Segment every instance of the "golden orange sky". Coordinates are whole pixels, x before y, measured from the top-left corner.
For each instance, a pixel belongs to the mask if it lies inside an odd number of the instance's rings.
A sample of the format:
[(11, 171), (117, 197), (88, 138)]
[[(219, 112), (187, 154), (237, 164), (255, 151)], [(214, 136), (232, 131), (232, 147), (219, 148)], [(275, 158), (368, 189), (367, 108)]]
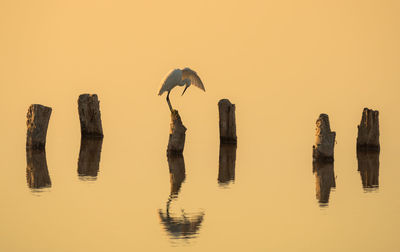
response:
[[(0, 199), (7, 207), (0, 209), (0, 249), (24, 251), (34, 246), (52, 251), (68, 236), (71, 250), (86, 247), (85, 235), (99, 242), (92, 246), (96, 251), (109, 251), (119, 246), (153, 250), (170, 248), (158, 223), (157, 209), (163, 207), (169, 192), (169, 176), (165, 150), (168, 139), (170, 116), (165, 96), (157, 96), (162, 79), (171, 69), (189, 66), (197, 72), (205, 85), (206, 93), (192, 86), (182, 97), (180, 88), (171, 92), (171, 103), (177, 108), (188, 131), (184, 155), (187, 169), (187, 181), (181, 188), (182, 205), (205, 209), (204, 222), (198, 244), (193, 250), (202, 251), (223, 245), (224, 240), (228, 239), (238, 242), (229, 249), (242, 251), (249, 248), (247, 244), (262, 245), (269, 238), (268, 248), (275, 251), (283, 244), (293, 251), (297, 243), (318, 252), (318, 244), (336, 244), (328, 249), (339, 251), (344, 243), (355, 252), (360, 240), (369, 248), (390, 249), (396, 246), (395, 234), (399, 223), (398, 212), (400, 204), (388, 191), (397, 192), (398, 144), (400, 77), (400, 1), (344, 0), (330, 1), (310, 0), (274, 1), (262, 0), (232, 1), (191, 0), (145, 1), (99, 0), (39, 1), (1, 0), (0, 5), (0, 152), (5, 158), (0, 159), (0, 169), (9, 169), (0, 178)], [(26, 188), (25, 167), (26, 112), (31, 103), (39, 103), (53, 108), (48, 131), (46, 153), (52, 184), (51, 192), (41, 197), (33, 197)], [(363, 189), (356, 168), (355, 143), (357, 128), (364, 107), (380, 110), (382, 162), (381, 190), (378, 201), (361, 201), (368, 196), (353, 197)], [(99, 97), (105, 138), (102, 149), (99, 178), (88, 187), (77, 179), (76, 170), (80, 139), (77, 99), (81, 93), (96, 93)], [(320, 113), (329, 113), (332, 130), (337, 132), (335, 171), (338, 188), (332, 195), (333, 206), (327, 215), (315, 206), (315, 183), (311, 165), (311, 147), (314, 142), (315, 121)], [(236, 184), (230, 189), (215, 192), (218, 164), (218, 124), (217, 103), (220, 98), (228, 98), (236, 105), (238, 142)], [(326, 236), (314, 232), (327, 226), (338, 236)], [(242, 240), (239, 231), (252, 230), (254, 235)], [(375, 243), (372, 230), (383, 230), (377, 235), (382, 244)], [(134, 236), (145, 243), (129, 244)], [(314, 234), (321, 241), (313, 247)], [(48, 243), (36, 243), (44, 236)], [(297, 242), (288, 244), (286, 238)], [(20, 243), (21, 236), (28, 238)]]

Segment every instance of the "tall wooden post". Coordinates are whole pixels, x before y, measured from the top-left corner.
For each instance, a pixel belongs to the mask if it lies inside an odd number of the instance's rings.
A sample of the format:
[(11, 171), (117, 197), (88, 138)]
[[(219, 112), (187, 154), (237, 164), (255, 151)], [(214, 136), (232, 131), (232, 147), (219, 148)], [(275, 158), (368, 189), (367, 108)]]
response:
[(83, 94), (79, 96), (78, 103), (79, 118), (80, 118), (81, 133), (82, 137), (96, 137), (103, 138), (103, 132), (98, 98), (96, 94)]
[(333, 162), (334, 158), (334, 149), (336, 133), (330, 129), (329, 118), (327, 114), (320, 114), (320, 115), (316, 122), (316, 142), (313, 148), (313, 159), (315, 160), (327, 162)]
[(47, 131), (52, 109), (48, 107), (38, 104), (33, 104), (28, 108), (27, 119), (27, 130), (26, 149), (39, 149), (44, 150), (45, 148)]
[(231, 103), (228, 99), (222, 99), (218, 102), (219, 114), (219, 122), (220, 138), (220, 142), (223, 143), (237, 143), (236, 127), (235, 110), (235, 105)]
[(380, 136), (379, 128), (379, 111), (375, 111), (364, 107), (360, 124), (358, 126), (357, 149), (359, 150), (380, 151), (379, 134)]

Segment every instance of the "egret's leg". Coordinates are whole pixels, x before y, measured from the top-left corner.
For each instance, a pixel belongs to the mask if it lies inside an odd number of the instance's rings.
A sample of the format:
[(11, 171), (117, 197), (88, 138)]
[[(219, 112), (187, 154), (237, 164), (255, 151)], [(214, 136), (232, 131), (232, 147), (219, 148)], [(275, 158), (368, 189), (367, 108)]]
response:
[(166, 99), (169, 106), (170, 111), (173, 112), (173, 109), (171, 104), (169, 98), (170, 91), (169, 90), (166, 98)]
[(169, 212), (170, 206), (172, 199), (171, 195), (170, 195), (167, 202), (166, 207), (166, 214), (168, 219), (170, 217), (170, 213)]

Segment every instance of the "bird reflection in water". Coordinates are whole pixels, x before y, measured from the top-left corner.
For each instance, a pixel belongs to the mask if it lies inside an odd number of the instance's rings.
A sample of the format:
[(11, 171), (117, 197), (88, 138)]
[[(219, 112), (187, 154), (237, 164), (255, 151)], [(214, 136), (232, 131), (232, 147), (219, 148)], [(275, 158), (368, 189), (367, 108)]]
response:
[(51, 181), (48, 170), (45, 150), (40, 150), (28, 149), (26, 150), (27, 160), (26, 177), (28, 186), (35, 191), (39, 191), (43, 188), (51, 188)]
[(101, 138), (91, 138), (83, 137), (81, 140), (80, 152), (78, 162), (78, 174), (80, 179), (85, 180), (96, 180), (98, 175), (100, 159), (103, 139)]
[(204, 212), (201, 212), (193, 214), (188, 214), (182, 209), (180, 214), (175, 214), (170, 211), (170, 208), (173, 201), (177, 200), (178, 196), (181, 186), (184, 181), (186, 176), (185, 171), (185, 165), (183, 155), (168, 155), (168, 161), (170, 176), (171, 189), (170, 194), (168, 200), (166, 204), (166, 211), (159, 209), (159, 216), (162, 224), (170, 237), (176, 239), (188, 239), (196, 237), (200, 229), (204, 216)]
[(336, 187), (335, 177), (334, 172), (334, 166), (332, 162), (313, 162), (313, 173), (315, 174), (316, 180), (316, 197), (319, 202), (321, 207), (325, 207), (328, 206), (331, 189)]
[(220, 186), (224, 186), (235, 180), (235, 169), (236, 153), (237, 145), (235, 144), (222, 144), (221, 142), (220, 146), (219, 159), (219, 166), (218, 181)]
[(379, 152), (375, 151), (359, 151), (361, 150), (357, 151), (358, 166), (358, 170), (360, 173), (363, 189), (364, 187), (365, 192), (369, 192), (377, 190), (379, 186)]

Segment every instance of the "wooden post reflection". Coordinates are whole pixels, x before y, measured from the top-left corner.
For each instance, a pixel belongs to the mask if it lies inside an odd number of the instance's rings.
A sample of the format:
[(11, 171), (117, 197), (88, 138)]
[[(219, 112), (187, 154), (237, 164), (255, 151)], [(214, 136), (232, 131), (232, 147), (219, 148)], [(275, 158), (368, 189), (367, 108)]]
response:
[(320, 206), (326, 206), (329, 201), (329, 200), (331, 189), (336, 187), (334, 171), (334, 166), (333, 162), (313, 162), (313, 171), (315, 175), (316, 179), (316, 197), (320, 204)]
[(48, 170), (45, 150), (28, 149), (26, 150), (27, 160), (26, 177), (28, 186), (33, 189), (38, 189), (42, 188), (51, 187), (51, 181)]
[(375, 151), (357, 151), (358, 167), (358, 171), (360, 172), (363, 188), (368, 189), (375, 189), (379, 187), (379, 152)]
[(194, 238), (197, 233), (198, 233), (202, 223), (204, 215), (204, 212), (202, 212), (191, 214), (186, 214), (182, 208), (180, 215), (175, 214), (170, 211), (171, 203), (178, 198), (179, 193), (186, 176), (184, 158), (182, 154), (171, 154), (167, 156), (169, 168), (171, 188), (170, 193), (168, 200), (166, 204), (166, 210), (165, 212), (159, 209), (158, 213), (162, 224), (167, 232), (171, 238), (181, 239), (185, 239)]
[(102, 144), (103, 138), (92, 138), (82, 137), (78, 162), (78, 174), (81, 179), (86, 180), (96, 180), (98, 173), (101, 154)]
[(218, 181), (220, 185), (228, 184), (230, 182), (235, 180), (235, 171), (236, 153), (237, 145), (235, 144), (225, 144), (221, 143), (220, 145), (219, 160), (219, 166)]
[(184, 159), (183, 155), (179, 154), (177, 155), (168, 155), (167, 159), (168, 159), (169, 170), (170, 174), (170, 179), (171, 187), (170, 196), (175, 197), (177, 197), (180, 190), (181, 186), (184, 181), (186, 176), (185, 171), (185, 166)]

